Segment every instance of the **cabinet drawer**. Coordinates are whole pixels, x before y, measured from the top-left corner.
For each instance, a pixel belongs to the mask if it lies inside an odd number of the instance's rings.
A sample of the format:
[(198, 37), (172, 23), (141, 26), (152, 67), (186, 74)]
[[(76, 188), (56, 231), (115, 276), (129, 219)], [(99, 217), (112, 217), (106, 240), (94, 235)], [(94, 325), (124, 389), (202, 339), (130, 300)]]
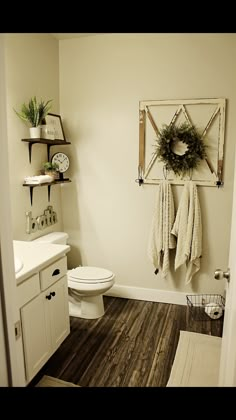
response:
[(44, 290), (63, 276), (67, 273), (67, 258), (65, 255), (64, 257), (58, 260), (40, 272), (40, 282), (41, 290)]
[(17, 287), (17, 297), (18, 307), (20, 308), (40, 293), (40, 289), (39, 274), (34, 275), (28, 279), (27, 279)]

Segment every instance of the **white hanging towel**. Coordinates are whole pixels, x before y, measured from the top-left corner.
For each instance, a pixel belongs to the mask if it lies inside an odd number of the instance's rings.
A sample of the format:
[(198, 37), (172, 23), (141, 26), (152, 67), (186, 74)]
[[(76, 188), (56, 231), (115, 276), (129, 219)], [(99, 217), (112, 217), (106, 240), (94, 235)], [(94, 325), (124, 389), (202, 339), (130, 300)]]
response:
[(175, 215), (174, 202), (170, 183), (165, 180), (158, 185), (157, 190), (155, 205), (148, 245), (148, 256), (156, 269), (155, 274), (161, 269), (162, 277), (165, 278), (169, 271), (169, 250), (175, 248), (176, 244), (176, 238), (170, 233), (173, 226)]
[(200, 258), (202, 254), (202, 228), (201, 213), (196, 184), (192, 181), (187, 181), (184, 187), (172, 232), (177, 238), (177, 244), (175, 262), (175, 270), (185, 263), (187, 268), (185, 282), (187, 284), (191, 282), (193, 276), (200, 268)]

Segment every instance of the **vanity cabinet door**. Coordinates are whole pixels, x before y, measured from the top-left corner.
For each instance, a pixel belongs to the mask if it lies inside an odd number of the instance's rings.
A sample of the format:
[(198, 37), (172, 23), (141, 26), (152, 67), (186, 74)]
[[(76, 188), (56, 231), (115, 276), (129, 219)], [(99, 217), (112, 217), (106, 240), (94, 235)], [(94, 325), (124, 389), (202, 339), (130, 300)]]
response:
[(26, 374), (27, 382), (29, 382), (47, 361), (51, 354), (51, 338), (49, 316), (49, 302), (45, 298), (45, 293), (39, 295), (27, 304), (21, 309), (21, 316), (22, 326), (23, 342)]
[(68, 289), (67, 277), (65, 275), (62, 279), (54, 284), (49, 288), (52, 298), (50, 302), (50, 318), (51, 336), (52, 350), (55, 351), (60, 345), (68, 335), (70, 331), (69, 312)]
[(68, 294), (67, 277), (65, 275), (38, 296), (32, 300), (21, 309), (21, 314), (23, 341), (27, 382), (30, 382), (31, 380), (47, 361), (64, 340), (70, 332)]

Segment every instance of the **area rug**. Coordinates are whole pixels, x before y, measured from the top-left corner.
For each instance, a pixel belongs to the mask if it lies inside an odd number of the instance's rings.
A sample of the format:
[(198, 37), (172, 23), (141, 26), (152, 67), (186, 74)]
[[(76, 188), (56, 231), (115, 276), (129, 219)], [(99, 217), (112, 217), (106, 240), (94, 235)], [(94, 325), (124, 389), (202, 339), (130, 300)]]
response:
[(78, 385), (76, 385), (70, 382), (67, 382), (50, 376), (44, 375), (40, 381), (36, 384), (36, 387), (81, 387)]
[(172, 369), (167, 385), (167, 387), (218, 387), (219, 364), (220, 365), (221, 338), (204, 334), (182, 331), (180, 331), (180, 336)]

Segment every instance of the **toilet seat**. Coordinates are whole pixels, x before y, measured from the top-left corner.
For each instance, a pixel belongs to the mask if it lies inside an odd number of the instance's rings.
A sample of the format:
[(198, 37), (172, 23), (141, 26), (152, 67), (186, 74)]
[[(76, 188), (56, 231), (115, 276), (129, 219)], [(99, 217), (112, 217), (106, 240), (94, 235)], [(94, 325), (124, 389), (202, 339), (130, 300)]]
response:
[(70, 270), (68, 272), (68, 277), (72, 282), (87, 283), (100, 283), (109, 282), (114, 276), (114, 274), (110, 271), (106, 269), (98, 267), (85, 266), (81, 266)]

